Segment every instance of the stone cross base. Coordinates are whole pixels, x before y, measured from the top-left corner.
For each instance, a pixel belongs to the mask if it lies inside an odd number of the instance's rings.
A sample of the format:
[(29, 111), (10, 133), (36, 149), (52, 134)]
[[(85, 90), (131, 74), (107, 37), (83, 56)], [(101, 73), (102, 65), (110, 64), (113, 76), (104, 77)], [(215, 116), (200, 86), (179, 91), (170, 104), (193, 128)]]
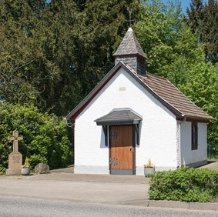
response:
[(10, 175), (8, 176), (13, 175), (21, 175), (21, 169), (19, 170), (6, 169), (6, 175)]
[(21, 153), (17, 152), (12, 152), (9, 156), (9, 162), (8, 169), (6, 171), (6, 175), (21, 175), (22, 161), (22, 157)]

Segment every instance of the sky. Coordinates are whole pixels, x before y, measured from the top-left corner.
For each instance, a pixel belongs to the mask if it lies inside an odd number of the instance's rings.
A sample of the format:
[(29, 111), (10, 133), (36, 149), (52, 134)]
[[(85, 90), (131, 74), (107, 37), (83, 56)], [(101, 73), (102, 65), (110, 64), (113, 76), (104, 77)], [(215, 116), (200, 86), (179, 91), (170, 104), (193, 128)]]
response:
[[(189, 7), (191, 0), (161, 0), (166, 3), (171, 2), (180, 2), (182, 7), (183, 12), (186, 12), (187, 7)], [(202, 1), (204, 2), (208, 1), (206, 0)]]
[(181, 4), (183, 13), (184, 12), (186, 12), (187, 7), (189, 7), (191, 0), (161, 0), (165, 3), (172, 2), (177, 2), (175, 3), (180, 2)]
[(181, 1), (182, 10), (185, 12), (187, 8), (188, 7), (189, 7), (191, 0), (181, 0), (180, 3)]
[[(186, 12), (187, 7), (189, 7), (191, 0), (161, 0), (166, 3), (171, 2), (180, 2), (182, 7), (183, 12)], [(51, 2), (51, 0), (47, 0), (47, 2)], [(205, 2), (208, 0), (203, 0)]]

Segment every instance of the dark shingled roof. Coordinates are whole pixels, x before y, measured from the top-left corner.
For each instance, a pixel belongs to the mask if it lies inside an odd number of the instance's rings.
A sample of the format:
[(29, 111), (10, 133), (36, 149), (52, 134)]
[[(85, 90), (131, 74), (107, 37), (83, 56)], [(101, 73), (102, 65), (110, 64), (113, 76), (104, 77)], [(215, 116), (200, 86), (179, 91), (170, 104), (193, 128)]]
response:
[(94, 121), (98, 124), (96, 125), (109, 125), (132, 124), (138, 124), (142, 119), (141, 117), (136, 114), (133, 110), (129, 109), (123, 109), (119, 110), (114, 110), (112, 111), (108, 114), (104, 116), (99, 118), (96, 120)]
[(181, 116), (185, 116), (190, 118), (203, 119), (212, 119), (209, 115), (196, 105), (190, 100), (179, 90), (168, 80), (159, 76), (148, 74), (145, 76), (135, 75), (137, 76), (150, 88), (152, 92), (153, 92), (162, 99), (169, 105), (174, 108), (181, 113)]
[(145, 54), (142, 49), (131, 27), (130, 27), (126, 33), (121, 43), (118, 48), (114, 54), (114, 56), (121, 56), (137, 54), (142, 56), (145, 57)]

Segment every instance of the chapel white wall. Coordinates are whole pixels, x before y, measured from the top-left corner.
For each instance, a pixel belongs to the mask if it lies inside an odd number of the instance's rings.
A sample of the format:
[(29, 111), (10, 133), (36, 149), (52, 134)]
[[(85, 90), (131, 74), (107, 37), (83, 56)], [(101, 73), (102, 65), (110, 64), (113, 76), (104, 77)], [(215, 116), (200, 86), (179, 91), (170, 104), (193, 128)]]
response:
[(189, 165), (198, 166), (205, 163), (207, 160), (207, 124), (205, 123), (198, 123), (198, 149), (196, 150), (192, 150), (191, 147), (191, 122), (184, 121), (182, 122), (181, 123), (181, 164), (185, 166)]
[(105, 147), (104, 136), (101, 126), (97, 126), (94, 120), (109, 113), (113, 108), (130, 108), (142, 116), (143, 122), (142, 120), (140, 139), (140, 145), (136, 147), (136, 160), (137, 174), (143, 174), (143, 166), (150, 159), (155, 166), (157, 170), (174, 169), (178, 166), (177, 155), (177, 137), (176, 133), (177, 127), (177, 122), (174, 115), (170, 112), (157, 100), (137, 82), (123, 69), (121, 68), (119, 72), (115, 75), (77, 118), (75, 122), (75, 173), (100, 173), (109, 174), (109, 148)]

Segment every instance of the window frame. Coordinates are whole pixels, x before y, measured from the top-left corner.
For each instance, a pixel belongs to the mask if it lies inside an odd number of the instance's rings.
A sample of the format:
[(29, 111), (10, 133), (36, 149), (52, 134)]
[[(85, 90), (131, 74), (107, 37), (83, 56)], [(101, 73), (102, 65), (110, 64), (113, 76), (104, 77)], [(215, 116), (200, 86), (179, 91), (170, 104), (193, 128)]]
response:
[(198, 123), (196, 122), (192, 122), (191, 125), (191, 150), (198, 150)]
[(135, 130), (134, 134), (135, 132), (135, 146), (140, 146), (140, 125), (138, 124), (137, 123), (134, 127), (134, 132)]
[(108, 130), (108, 126), (107, 125), (103, 125), (102, 127), (105, 139), (105, 147), (108, 147), (109, 143), (108, 142), (108, 133), (109, 135)]

